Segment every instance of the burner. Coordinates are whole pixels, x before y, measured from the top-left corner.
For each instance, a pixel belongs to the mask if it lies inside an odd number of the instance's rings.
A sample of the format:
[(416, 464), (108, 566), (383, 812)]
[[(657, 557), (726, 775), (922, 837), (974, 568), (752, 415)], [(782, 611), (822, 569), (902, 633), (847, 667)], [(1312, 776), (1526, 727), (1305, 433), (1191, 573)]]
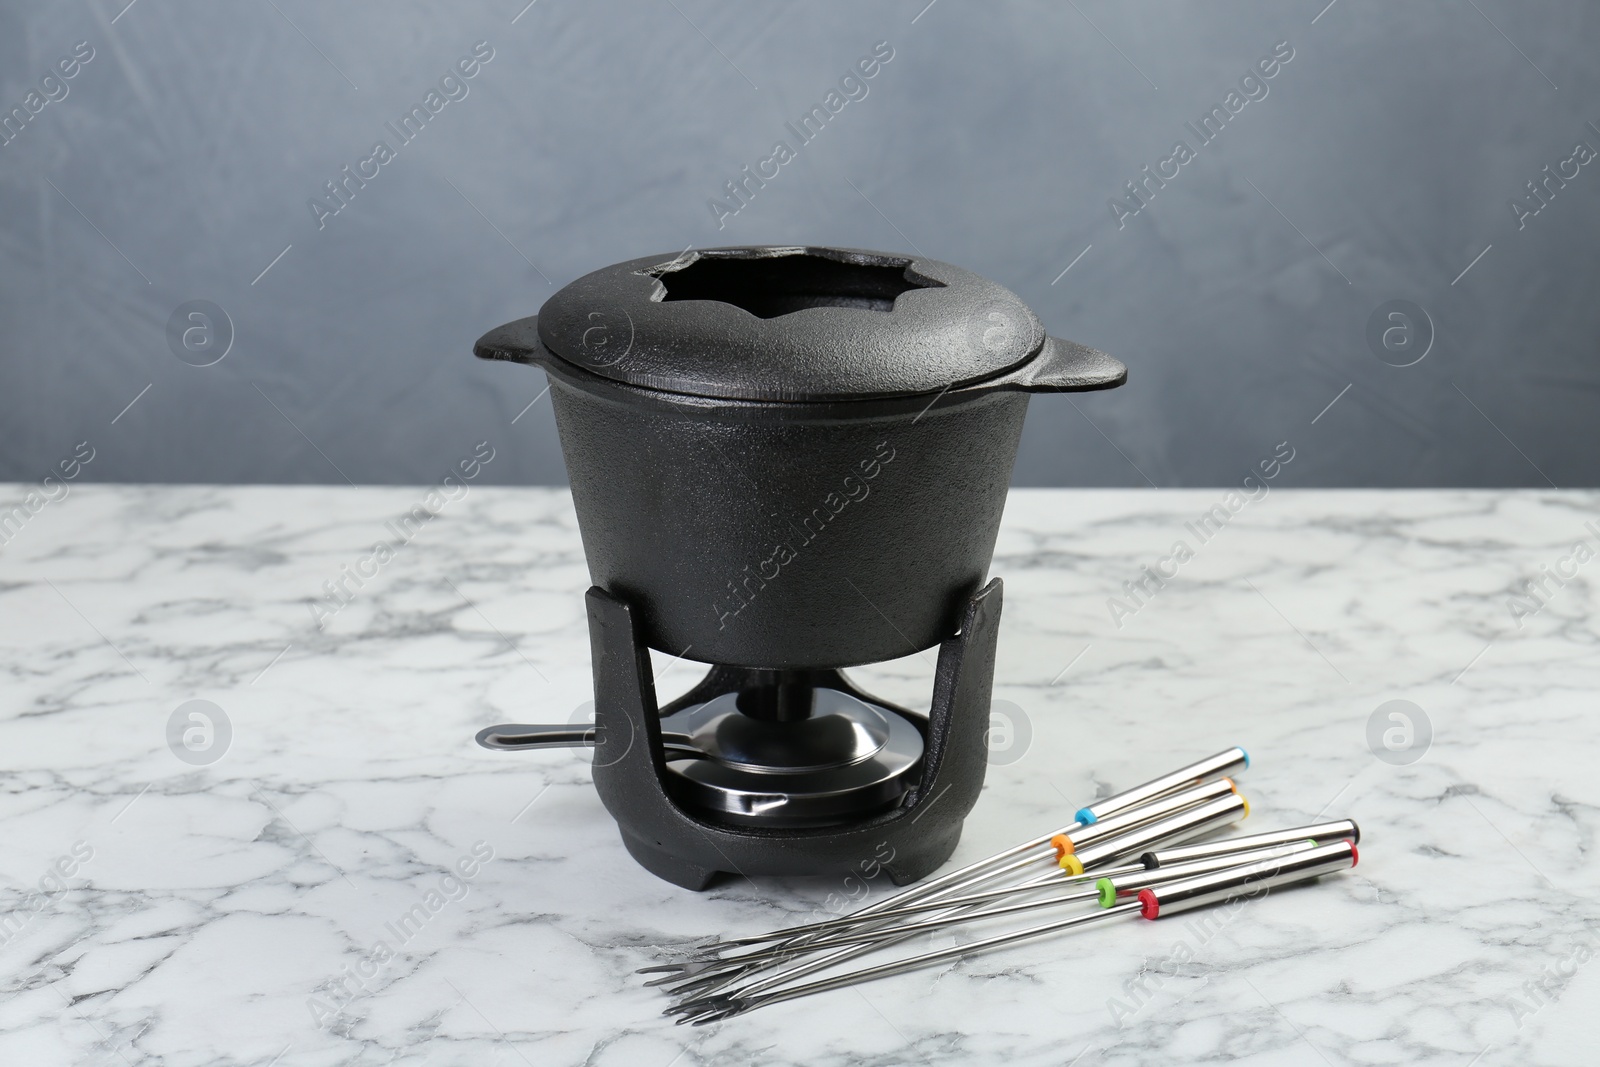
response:
[[(661, 717), (661, 748), (667, 768), (667, 790), (677, 802), (709, 819), (736, 825), (830, 825), (893, 808), (912, 786), (921, 767), (925, 724), (912, 720), (909, 713), (865, 701), (844, 691), (789, 684), (730, 692)], [(491, 726), (477, 736), (485, 749), (564, 749), (578, 745), (601, 745), (599, 729), (580, 726)], [(781, 707), (781, 718), (770, 715)]]
[[(986, 578), (1030, 392), (1106, 389), (1124, 381), (1124, 366), (1100, 352), (1050, 336), (1014, 293), (957, 267), (922, 258), (835, 248), (757, 247), (710, 250), (617, 263), (565, 285), (533, 316), (490, 331), (474, 347), (478, 357), (537, 365), (545, 370), (593, 586), (587, 595), (596, 708), (594, 727), (501, 725), (479, 733), (480, 744), (499, 749), (595, 744), (594, 785), (634, 859), (680, 886), (703, 889), (719, 874), (886, 874), (899, 885), (923, 877), (948, 858), (982, 786), (1001, 583)], [(928, 713), (899, 708), (855, 688), (842, 669), (935, 649), (940, 651)], [(709, 664), (709, 673), (685, 696), (658, 709), (648, 650)]]
[(898, 802), (913, 782), (925, 749), (921, 731), (906, 716), (836, 690), (809, 690), (814, 703), (808, 715), (788, 721), (755, 718), (740, 709), (757, 690), (727, 694), (661, 719), (661, 729), (687, 736), (704, 758), (669, 760), (668, 793), (682, 804), (717, 820), (746, 825), (821, 826), (880, 812)]
[[(915, 782), (924, 752), (923, 729), (907, 713), (865, 701), (848, 692), (788, 683), (722, 694), (706, 702), (685, 707), (660, 719), (667, 792), (682, 806), (710, 820), (748, 826), (826, 826), (881, 812), (896, 805)], [(513, 749), (598, 745), (598, 731), (592, 728), (506, 725), (481, 732), (478, 740), (488, 748)]]

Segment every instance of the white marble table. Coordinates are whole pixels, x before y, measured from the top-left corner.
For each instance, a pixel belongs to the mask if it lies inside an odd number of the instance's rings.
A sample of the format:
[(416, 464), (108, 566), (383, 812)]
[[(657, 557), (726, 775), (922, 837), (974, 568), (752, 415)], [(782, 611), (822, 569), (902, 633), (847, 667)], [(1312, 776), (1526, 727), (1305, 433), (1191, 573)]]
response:
[[(811, 914), (836, 885), (798, 881), (730, 882), (700, 896), (657, 881), (627, 859), (577, 752), (502, 755), (475, 748), (473, 731), (498, 720), (565, 719), (589, 696), (583, 557), (565, 492), (477, 488), (445, 507), (319, 630), (308, 607), (424, 490), (77, 486), (14, 529), (0, 555), (5, 698), (0, 710), (0, 899), (4, 908), (0, 1064), (536, 1064), (1128, 1064), (1594, 1064), (1600, 1056), (1600, 872), (1593, 859), (1600, 819), (1596, 563), (1561, 562), (1600, 514), (1600, 493), (1276, 491), (1242, 511), (1118, 628), (1106, 600), (1162, 557), (1222, 491), (1015, 492), (992, 569), (1008, 583), (995, 695), (1025, 709), (1033, 739), (1021, 759), (993, 768), (956, 858), (965, 862), (1048, 828), (1083, 800), (1236, 742), (1255, 756), (1243, 779), (1258, 828), (1347, 814), (1364, 826), (1361, 867), (1316, 886), (1256, 900), (1214, 934), (1179, 922), (1127, 923), (770, 1008), (708, 1028), (673, 1027), (631, 973), (669, 944), (718, 931), (755, 931)], [(1432, 722), (1432, 746), (1408, 766), (1383, 762), (1368, 748), (1368, 717), (1391, 699), (1414, 701)], [(167, 744), (168, 717), (196, 698), (223, 708), (233, 733), (220, 760), (182, 763)], [(856, 675), (889, 699), (926, 700), (932, 664), (915, 657)], [(1556, 567), (1575, 575), (1519, 627), (1506, 602), (1516, 582)], [(684, 663), (668, 668), (662, 690), (684, 690), (696, 671)]]

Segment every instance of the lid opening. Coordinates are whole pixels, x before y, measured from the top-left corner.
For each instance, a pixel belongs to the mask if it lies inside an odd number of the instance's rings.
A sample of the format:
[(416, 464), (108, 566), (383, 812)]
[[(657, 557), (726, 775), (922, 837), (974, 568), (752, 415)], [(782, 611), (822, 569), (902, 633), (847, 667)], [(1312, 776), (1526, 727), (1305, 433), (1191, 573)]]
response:
[(838, 307), (891, 313), (896, 299), (904, 292), (926, 288), (943, 288), (942, 283), (911, 274), (908, 259), (878, 263), (848, 261), (807, 253), (772, 256), (700, 256), (680, 267), (674, 262), (645, 272), (657, 277), (662, 286), (654, 298), (661, 301), (710, 300), (734, 305), (761, 319), (771, 319), (809, 308)]

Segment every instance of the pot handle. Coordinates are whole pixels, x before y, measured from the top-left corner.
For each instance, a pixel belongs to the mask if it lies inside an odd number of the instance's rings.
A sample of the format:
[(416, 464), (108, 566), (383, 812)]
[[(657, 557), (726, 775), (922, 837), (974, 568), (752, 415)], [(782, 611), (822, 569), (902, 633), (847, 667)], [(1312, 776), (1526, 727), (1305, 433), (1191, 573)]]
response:
[(1127, 369), (1120, 361), (1100, 351), (1070, 341), (1048, 336), (1039, 354), (1008, 378), (1007, 385), (1031, 392), (1088, 391), (1117, 387), (1126, 381)]
[(507, 361), (526, 364), (547, 364), (553, 356), (544, 348), (538, 336), (538, 316), (530, 316), (506, 324), (491, 330), (478, 339), (473, 348), (474, 355), (481, 359)]

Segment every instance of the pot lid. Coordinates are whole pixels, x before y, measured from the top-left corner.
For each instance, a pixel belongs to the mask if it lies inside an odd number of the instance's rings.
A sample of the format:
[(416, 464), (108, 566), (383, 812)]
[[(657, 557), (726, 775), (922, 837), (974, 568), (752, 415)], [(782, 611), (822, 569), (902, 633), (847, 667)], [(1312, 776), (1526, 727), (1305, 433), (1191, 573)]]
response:
[(1004, 287), (950, 264), (921, 257), (837, 248), (799, 247), (737, 247), (640, 258), (610, 266), (576, 279), (548, 299), (537, 316), (540, 343), (565, 362), (615, 381), (660, 390), (718, 398), (790, 401), (851, 399), (938, 392), (995, 376), (1028, 360), (1044, 346), (1045, 329), (1024, 303)]

